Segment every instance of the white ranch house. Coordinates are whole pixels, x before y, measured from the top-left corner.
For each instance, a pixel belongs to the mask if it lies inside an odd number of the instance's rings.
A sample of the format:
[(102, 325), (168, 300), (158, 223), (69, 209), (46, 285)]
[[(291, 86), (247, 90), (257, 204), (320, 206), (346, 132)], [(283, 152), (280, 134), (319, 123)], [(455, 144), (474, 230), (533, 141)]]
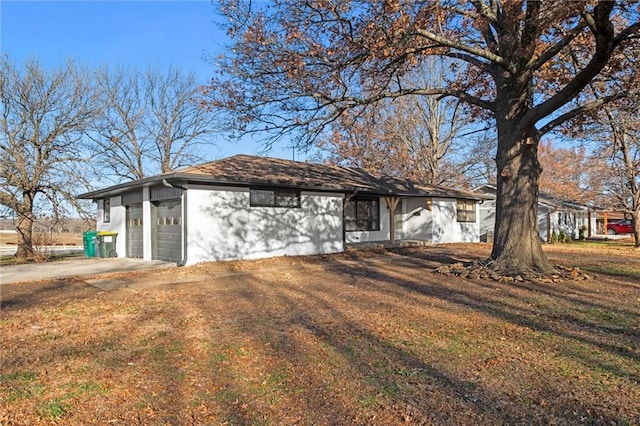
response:
[(477, 194), (429, 185), (422, 185), (386, 176), (374, 175), (358, 169), (244, 155), (238, 155), (169, 173), (120, 184), (83, 194), (79, 197), (97, 201), (97, 231), (118, 231), (116, 250), (119, 256), (164, 260), (184, 265), (207, 261), (260, 258), (287, 255), (306, 255), (341, 252), (350, 244), (376, 242), (397, 242), (401, 240), (417, 240), (429, 243), (479, 242), (480, 230), (478, 206), (483, 197)]

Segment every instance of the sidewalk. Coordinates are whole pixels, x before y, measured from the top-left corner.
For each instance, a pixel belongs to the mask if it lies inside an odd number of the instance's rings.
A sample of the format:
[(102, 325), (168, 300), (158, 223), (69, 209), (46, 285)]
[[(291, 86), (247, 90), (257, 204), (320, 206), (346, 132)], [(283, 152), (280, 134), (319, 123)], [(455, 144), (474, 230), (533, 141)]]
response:
[(589, 240), (610, 241), (632, 238), (632, 234), (616, 234), (612, 235), (606, 234), (593, 234), (586, 239)]
[(33, 263), (17, 265), (0, 266), (0, 285), (21, 282), (42, 280), (76, 276), (90, 276), (107, 273), (148, 270), (176, 267), (176, 263), (171, 263), (159, 261), (145, 261), (140, 259), (128, 258), (80, 258), (53, 262)]

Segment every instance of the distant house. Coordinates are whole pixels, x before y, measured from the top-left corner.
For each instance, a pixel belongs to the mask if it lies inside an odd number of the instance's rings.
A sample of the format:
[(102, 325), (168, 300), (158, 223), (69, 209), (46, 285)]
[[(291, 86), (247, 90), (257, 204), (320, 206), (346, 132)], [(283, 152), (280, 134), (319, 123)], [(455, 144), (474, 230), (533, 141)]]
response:
[[(584, 231), (584, 235), (588, 237), (596, 232), (596, 216), (593, 207), (546, 193), (540, 192), (538, 203), (538, 230), (541, 241), (550, 242), (554, 231), (558, 236), (561, 232), (576, 240), (579, 236), (581, 227)], [(479, 207), (481, 240), (486, 241), (492, 239), (495, 223), (496, 205), (495, 201), (496, 195), (496, 187), (492, 185), (483, 185), (471, 191), (489, 197)]]
[(169, 173), (120, 184), (83, 194), (79, 197), (97, 201), (97, 230), (119, 232), (116, 247), (119, 256), (155, 259), (188, 264), (214, 260), (245, 259), (285, 255), (303, 255), (342, 252), (348, 244), (367, 242), (391, 242), (410, 239), (434, 243), (479, 241), (478, 201), (483, 198), (477, 194), (415, 183), (386, 176), (372, 174), (356, 169), (244, 155), (239, 155)]

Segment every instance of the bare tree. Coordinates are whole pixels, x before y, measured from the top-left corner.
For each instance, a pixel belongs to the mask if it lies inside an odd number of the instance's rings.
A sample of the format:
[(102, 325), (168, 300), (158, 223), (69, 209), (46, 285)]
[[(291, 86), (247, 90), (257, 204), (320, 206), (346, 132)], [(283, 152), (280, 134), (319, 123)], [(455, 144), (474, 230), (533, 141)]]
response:
[[(339, 0), (318, 2), (285, 0), (271, 4), (223, 0), (221, 10), (229, 19), (227, 29), (234, 42), (227, 57), (218, 62), (222, 75), (211, 82), (211, 105), (226, 109), (232, 129), (239, 134), (265, 133), (271, 142), (288, 136), (303, 146), (323, 137), (329, 127), (347, 111), (362, 112), (384, 99), (417, 96), (455, 97), (473, 107), (479, 119), (492, 120), (497, 131), (496, 222), (492, 255), (494, 269), (513, 273), (531, 270), (545, 272), (553, 268), (541, 248), (537, 230), (537, 206), (541, 168), (536, 153), (541, 136), (638, 88), (636, 64), (624, 53), (637, 51), (640, 26), (637, 10), (631, 1), (562, 2), (522, 0), (352, 1)], [(445, 57), (452, 61), (450, 76), (444, 84), (422, 86), (405, 84), (402, 76), (413, 69), (424, 66), (427, 56)], [(595, 99), (584, 88), (595, 81), (602, 82), (603, 96)]]
[(165, 73), (149, 68), (143, 73), (122, 69), (110, 70), (106, 68), (99, 72), (96, 79), (99, 92), (102, 113), (93, 126), (92, 136), (97, 164), (105, 168), (117, 180), (132, 180), (159, 173), (165, 173), (202, 160), (197, 148), (204, 143), (212, 144), (210, 139), (215, 129), (215, 115), (197, 104), (202, 92), (193, 73), (184, 73), (181, 69), (172, 67)]
[(587, 147), (583, 146), (565, 148), (560, 146), (555, 146), (550, 142), (542, 141), (538, 149), (538, 155), (543, 171), (540, 178), (540, 187), (542, 191), (562, 197), (597, 206), (601, 206), (603, 189), (609, 169), (607, 161), (593, 155)]
[[(468, 108), (457, 99), (434, 96), (409, 96), (397, 99), (382, 99), (374, 108), (359, 115), (346, 112), (336, 121), (330, 138), (319, 143), (321, 149), (329, 153), (331, 162), (357, 166), (368, 170), (402, 177), (431, 184), (461, 185), (467, 181), (465, 172), (473, 167), (479, 160), (472, 155), (476, 144), (469, 141), (469, 137), (486, 130), (482, 125), (479, 130)], [(444, 69), (433, 57), (423, 70), (413, 72), (405, 78), (406, 84), (419, 85), (432, 85), (444, 80)]]
[(99, 95), (100, 113), (92, 125), (92, 131), (90, 135), (93, 141), (93, 152), (96, 159), (95, 163), (99, 165), (113, 175), (116, 180), (131, 180), (143, 178), (145, 174), (144, 166), (145, 152), (151, 150), (148, 142), (141, 134), (143, 117), (145, 113), (144, 90), (138, 77), (127, 74), (124, 69), (118, 69), (114, 71), (104, 69), (96, 75), (95, 84)]
[(17, 218), (18, 247), (16, 257), (23, 258), (34, 257), (33, 225), (39, 212), (50, 216), (59, 217), (68, 212), (70, 206), (80, 207), (75, 198), (76, 192), (87, 188), (86, 160), (83, 156), (82, 137), (94, 114), (95, 108), (87, 73), (70, 62), (56, 69), (45, 71), (35, 59), (28, 62), (21, 68), (17, 67), (5, 56), (0, 61), (1, 134), (0, 145), (0, 203), (13, 211)]
[(603, 176), (606, 186), (608, 195), (612, 197), (611, 207), (631, 215), (633, 226), (634, 244), (636, 248), (640, 247), (640, 110), (636, 99), (629, 98), (624, 102), (617, 103), (602, 109), (599, 125), (594, 129), (600, 144), (600, 153), (609, 163), (609, 176)]

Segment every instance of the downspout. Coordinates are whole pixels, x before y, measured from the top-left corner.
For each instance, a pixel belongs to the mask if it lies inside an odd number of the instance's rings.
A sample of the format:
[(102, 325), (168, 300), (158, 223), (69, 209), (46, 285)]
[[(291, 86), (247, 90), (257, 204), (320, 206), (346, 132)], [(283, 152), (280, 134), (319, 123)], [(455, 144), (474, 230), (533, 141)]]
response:
[(163, 185), (168, 187), (180, 189), (182, 190), (182, 225), (183, 223), (182, 232), (182, 237), (183, 247), (182, 251), (183, 257), (177, 264), (178, 267), (185, 266), (187, 262), (187, 253), (188, 243), (187, 238), (188, 234), (188, 230), (187, 226), (188, 222), (187, 197), (188, 191), (186, 187), (172, 184), (165, 179), (161, 180)]
[(346, 222), (345, 211), (347, 200), (347, 196), (345, 193), (343, 196), (342, 217), (342, 232), (343, 250), (341, 251), (345, 252), (346, 250)]
[(183, 231), (183, 257), (181, 261), (177, 263), (177, 267), (185, 266), (187, 262), (188, 235), (188, 231), (187, 226), (188, 222), (187, 197), (188, 192), (185, 187), (183, 190), (182, 197)]

